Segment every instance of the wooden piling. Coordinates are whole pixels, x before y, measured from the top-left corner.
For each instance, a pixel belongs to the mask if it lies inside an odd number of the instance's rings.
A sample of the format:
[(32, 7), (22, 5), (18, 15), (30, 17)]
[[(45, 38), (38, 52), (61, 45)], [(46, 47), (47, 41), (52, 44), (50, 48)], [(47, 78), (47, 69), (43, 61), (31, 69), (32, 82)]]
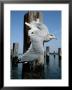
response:
[(61, 48), (58, 48), (58, 52), (59, 60), (61, 60)]
[(18, 64), (16, 63), (18, 59), (18, 50), (19, 44), (15, 42), (14, 44), (13, 42), (13, 49), (11, 49), (11, 61), (12, 65), (14, 64)]
[(49, 53), (50, 48), (48, 47), (46, 47), (46, 53), (49, 57), (50, 51)]
[(48, 47), (46, 47), (46, 61), (47, 65), (49, 62), (49, 58), (50, 52), (49, 53), (50, 48)]
[[(28, 35), (28, 31), (30, 29), (28, 26), (25, 25), (25, 22), (28, 22), (28, 23), (39, 18), (41, 23), (42, 22), (42, 16), (41, 13), (37, 11), (31, 11), (27, 13), (27, 14), (24, 16), (24, 39), (23, 40), (24, 40), (24, 45), (23, 45), (23, 53), (27, 51), (30, 45), (30, 39)], [(35, 75), (35, 76), (38, 76), (39, 73), (39, 76), (41, 76), (42, 73), (43, 65), (44, 65), (44, 55), (40, 55), (38, 59), (33, 62), (33, 71), (34, 73), (33, 73), (33, 76)], [(23, 69), (26, 66), (23, 64)], [(33, 77), (33, 78), (39, 78), (39, 77)], [(21, 71), (24, 72), (24, 69)], [(23, 75), (24, 73), (22, 74)], [(35, 73), (35, 72), (37, 72)], [(30, 65), (30, 64), (29, 65)], [(30, 66), (29, 66), (30, 67)], [(40, 77), (41, 78), (41, 77)]]
[(30, 77), (29, 72), (30, 74), (30, 63), (25, 61), (24, 62), (22, 65), (22, 79), (29, 79)]

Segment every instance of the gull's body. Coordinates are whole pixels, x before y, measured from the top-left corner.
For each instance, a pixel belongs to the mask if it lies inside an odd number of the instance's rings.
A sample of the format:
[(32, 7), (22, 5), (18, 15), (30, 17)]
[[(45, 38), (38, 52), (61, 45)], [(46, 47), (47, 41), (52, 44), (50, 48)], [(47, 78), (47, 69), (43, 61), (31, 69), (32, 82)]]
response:
[(21, 61), (31, 61), (35, 60), (39, 58), (39, 56), (43, 55), (44, 57), (44, 48), (43, 43), (44, 41), (48, 41), (56, 37), (54, 36), (50, 36), (50, 34), (49, 34), (47, 26), (41, 23), (37, 22), (33, 21), (35, 22), (30, 23), (32, 24), (25, 23), (31, 28), (28, 33), (28, 34), (30, 38), (31, 44), (29, 48), (26, 52), (27, 53), (24, 53), (21, 59)]
[(31, 38), (30, 36), (31, 44), (29, 48), (26, 52), (26, 54), (25, 52), (23, 56), (22, 57), (22, 61), (25, 61), (23, 60), (28, 61), (36, 60), (39, 56), (44, 54), (43, 41), (40, 37), (36, 36), (32, 36)]

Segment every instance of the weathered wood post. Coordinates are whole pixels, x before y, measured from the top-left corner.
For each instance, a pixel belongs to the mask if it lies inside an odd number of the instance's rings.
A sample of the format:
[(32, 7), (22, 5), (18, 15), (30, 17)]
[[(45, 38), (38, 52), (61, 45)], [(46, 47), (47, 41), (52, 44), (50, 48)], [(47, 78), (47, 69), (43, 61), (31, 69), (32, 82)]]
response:
[[(23, 53), (27, 51), (29, 47), (31, 42), (30, 43), (30, 39), (28, 35), (28, 31), (30, 28), (29, 27), (25, 25), (25, 22), (29, 22), (28, 23), (34, 20), (37, 20), (38, 17), (41, 23), (42, 21), (42, 17), (41, 12), (35, 11), (29, 11), (26, 15), (25, 13), (24, 19), (24, 35), (23, 33), (24, 37), (24, 41), (23, 48)], [(34, 73), (33, 74), (33, 78), (41, 78), (43, 65), (44, 65), (44, 55), (42, 55), (37, 59), (39, 60), (34, 61), (33, 64), (33, 69)], [(30, 64), (29, 63), (29, 65), (30, 65)]]
[(55, 50), (54, 53), (53, 52), (54, 55), (54, 59), (55, 57)]
[(30, 63), (25, 61), (24, 61), (22, 65), (23, 65), (22, 68), (22, 79), (25, 79), (23, 78), (28, 79), (30, 78), (29, 72), (30, 74)]
[(18, 59), (18, 50), (19, 44), (17, 43), (13, 43), (13, 48), (11, 50), (11, 61), (12, 65), (15, 64), (17, 65), (16, 62)]
[(59, 60), (61, 60), (61, 48), (58, 48), (58, 50)]
[(61, 56), (62, 58), (61, 53), (61, 48), (58, 48), (58, 52), (59, 62), (59, 66), (61, 69)]
[(49, 58), (50, 52), (49, 53), (50, 49), (49, 47), (46, 47), (46, 61), (47, 65), (49, 62)]

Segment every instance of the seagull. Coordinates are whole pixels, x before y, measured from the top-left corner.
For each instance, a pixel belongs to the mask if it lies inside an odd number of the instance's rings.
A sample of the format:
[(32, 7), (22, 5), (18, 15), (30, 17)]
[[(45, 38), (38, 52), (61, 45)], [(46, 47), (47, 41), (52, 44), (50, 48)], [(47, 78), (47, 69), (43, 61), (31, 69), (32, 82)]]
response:
[(54, 34), (50, 34), (48, 31), (48, 27), (44, 24), (38, 21), (40, 20), (38, 18), (37, 21), (33, 21), (29, 23), (26, 22), (25, 24), (30, 27), (30, 30), (28, 31), (28, 35), (30, 38), (31, 44), (27, 51), (23, 54), (21, 58), (21, 62), (27, 61), (31, 61), (36, 60), (38, 59), (40, 55), (44, 55), (44, 49), (43, 42), (47, 42), (51, 40), (56, 38)]

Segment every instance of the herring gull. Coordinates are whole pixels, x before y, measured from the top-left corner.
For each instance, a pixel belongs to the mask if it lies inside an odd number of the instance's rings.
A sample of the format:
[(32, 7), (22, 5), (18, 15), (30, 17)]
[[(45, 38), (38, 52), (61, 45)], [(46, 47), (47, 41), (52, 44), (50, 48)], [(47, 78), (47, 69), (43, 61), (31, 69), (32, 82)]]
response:
[(39, 21), (38, 19), (37, 21), (33, 21), (30, 23), (26, 23), (28, 22), (24, 23), (31, 28), (30, 29), (28, 32), (28, 36), (30, 37), (31, 44), (27, 51), (23, 54), (21, 58), (21, 62), (26, 61), (32, 61), (38, 59), (38, 58), (40, 55), (44, 55), (44, 49), (43, 42), (46, 41), (47, 42), (51, 40), (56, 38), (54, 34), (50, 34), (48, 31), (48, 27), (44, 24), (40, 22)]

